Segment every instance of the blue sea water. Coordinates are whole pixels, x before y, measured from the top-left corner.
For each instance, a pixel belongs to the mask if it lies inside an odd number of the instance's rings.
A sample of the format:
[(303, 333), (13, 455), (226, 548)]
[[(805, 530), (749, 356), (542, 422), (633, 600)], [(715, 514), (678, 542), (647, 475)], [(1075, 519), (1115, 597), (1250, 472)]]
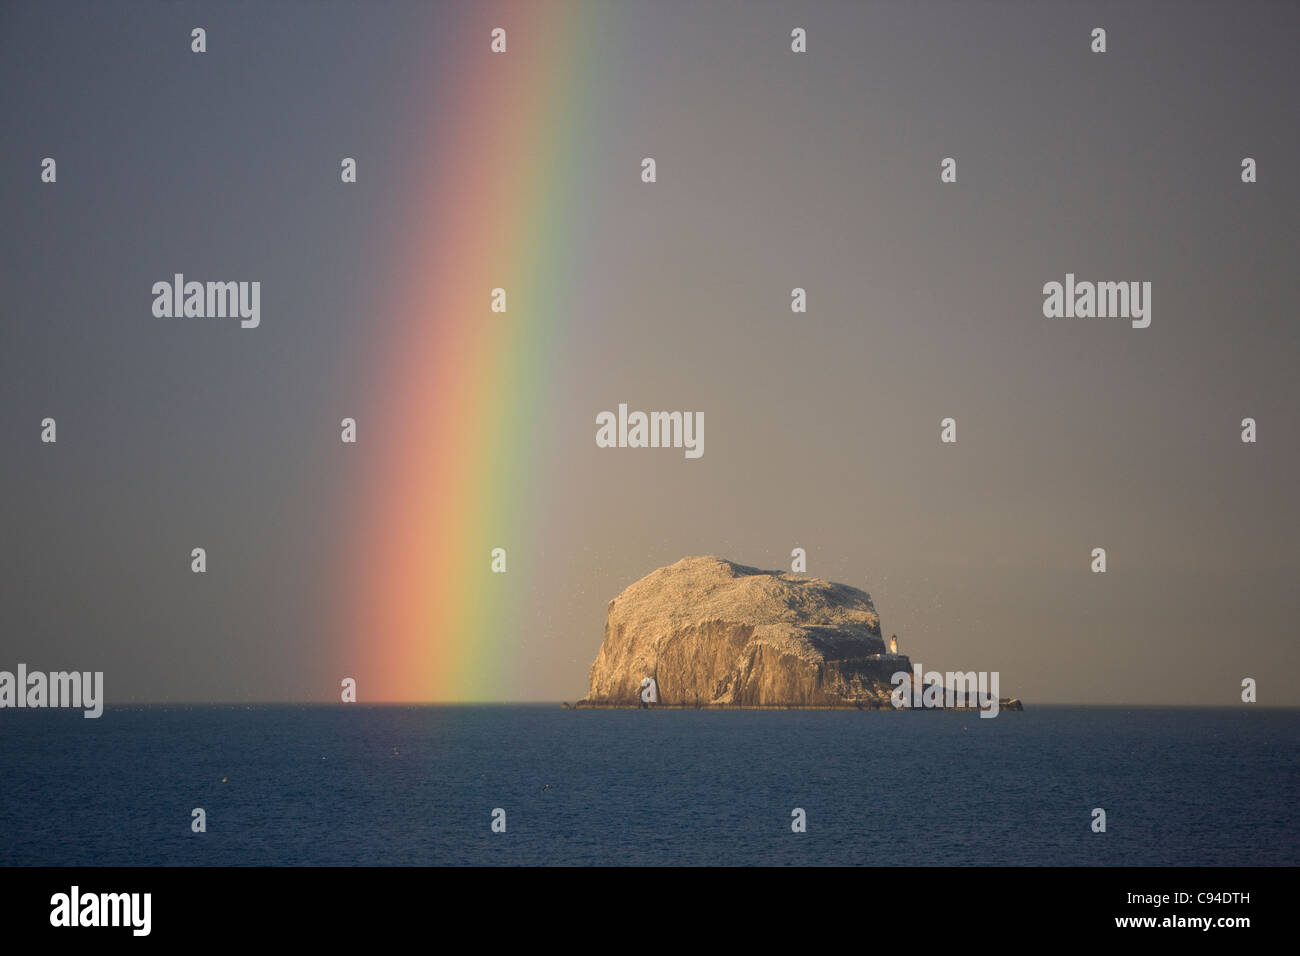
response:
[[(1296, 865), (1300, 860), (1298, 752), (1300, 713), (1294, 710), (1037, 708), (987, 719), (959, 712), (565, 710), (555, 706), (373, 707), (337, 705), (108, 709), (98, 721), (65, 711), (7, 711), (0, 715), (0, 865), (700, 864), (725, 865)], [(205, 809), (207, 832), (191, 833), (191, 810)], [(791, 832), (792, 809), (806, 811), (807, 833)], [(1107, 811), (1106, 833), (1090, 829), (1095, 806)], [(506, 812), (506, 833), (490, 831), (494, 807)]]

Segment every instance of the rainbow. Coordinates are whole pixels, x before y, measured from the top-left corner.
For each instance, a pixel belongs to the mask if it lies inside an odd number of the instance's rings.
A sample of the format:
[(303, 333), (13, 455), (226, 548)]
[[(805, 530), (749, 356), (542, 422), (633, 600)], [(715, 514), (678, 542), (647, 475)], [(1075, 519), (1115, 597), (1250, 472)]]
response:
[[(528, 559), (541, 492), (529, 483), (538, 457), (534, 421), (552, 384), (547, 373), (565, 343), (563, 309), (579, 239), (572, 211), (581, 197), (572, 154), (583, 115), (584, 87), (570, 67), (580, 38), (576, 4), (471, 4), (455, 31), (482, 43), (461, 43), (457, 56), (439, 67), (434, 115), (424, 116), (429, 190), (411, 203), (390, 297), (368, 320), (396, 330), (381, 336), (372, 388), (384, 395), (379, 428), (400, 428), (402, 439), (383, 442), (349, 548), (346, 666), (356, 673), (359, 700), (374, 702), (469, 702), (530, 696), (510, 660), (526, 621), (519, 570)], [(490, 552), (498, 546), (508, 550), (508, 574), (491, 573)], [(498, 25), (507, 29), (507, 53), (489, 51), (490, 31)], [(491, 312), (491, 291), (499, 286), (507, 292), (507, 313)], [(584, 8), (581, 20), (585, 25), (599, 12)]]

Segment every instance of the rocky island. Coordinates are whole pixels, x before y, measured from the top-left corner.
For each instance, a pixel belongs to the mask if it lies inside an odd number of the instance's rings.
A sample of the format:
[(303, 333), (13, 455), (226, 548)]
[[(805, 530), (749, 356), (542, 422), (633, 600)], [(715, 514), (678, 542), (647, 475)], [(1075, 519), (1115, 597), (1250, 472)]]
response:
[[(891, 675), (913, 669), (908, 657), (887, 650), (871, 595), (854, 587), (787, 572), (761, 570), (712, 556), (685, 558), (636, 581), (609, 603), (604, 639), (590, 672), (589, 694), (576, 707), (642, 707), (644, 688), (653, 680), (653, 706), (699, 708), (820, 708), (893, 709)], [(1019, 709), (1019, 701), (1006, 701), (1002, 709)]]

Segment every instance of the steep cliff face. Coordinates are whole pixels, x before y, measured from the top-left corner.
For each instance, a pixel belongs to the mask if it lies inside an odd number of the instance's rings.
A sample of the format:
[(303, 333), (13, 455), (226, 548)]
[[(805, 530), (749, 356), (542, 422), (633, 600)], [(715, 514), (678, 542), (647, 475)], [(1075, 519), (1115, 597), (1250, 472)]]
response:
[(656, 679), (660, 704), (719, 706), (888, 706), (890, 674), (912, 667), (906, 657), (886, 657), (878, 616), (866, 591), (785, 572), (763, 571), (715, 557), (690, 557), (658, 570), (631, 585), (609, 604), (604, 640), (591, 670), (587, 704), (636, 704), (644, 677)]

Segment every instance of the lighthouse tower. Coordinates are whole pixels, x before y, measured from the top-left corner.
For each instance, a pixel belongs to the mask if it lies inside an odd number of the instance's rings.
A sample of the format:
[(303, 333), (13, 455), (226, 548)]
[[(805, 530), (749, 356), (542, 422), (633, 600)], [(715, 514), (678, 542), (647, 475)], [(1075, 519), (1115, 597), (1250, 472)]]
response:
[(890, 653), (894, 655), (898, 655), (898, 643), (897, 634), (891, 636), (889, 645)]

